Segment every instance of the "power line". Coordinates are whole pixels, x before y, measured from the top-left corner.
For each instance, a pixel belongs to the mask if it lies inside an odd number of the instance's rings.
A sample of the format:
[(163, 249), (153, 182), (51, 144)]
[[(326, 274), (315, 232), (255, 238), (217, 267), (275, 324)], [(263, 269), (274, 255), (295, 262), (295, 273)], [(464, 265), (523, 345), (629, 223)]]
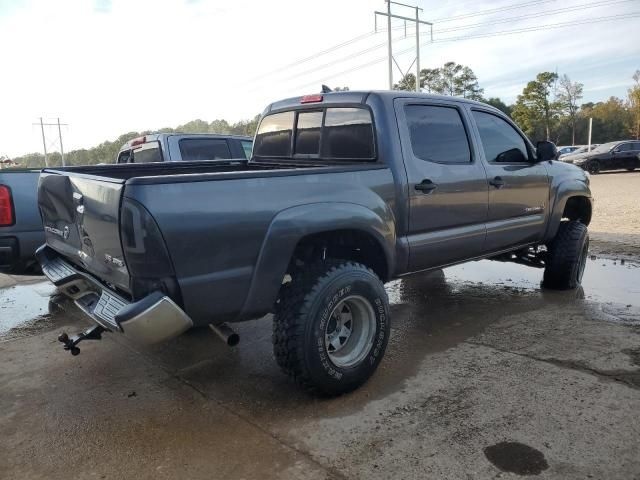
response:
[[(336, 65), (371, 52), (387, 45), (387, 42), (382, 42), (371, 47), (352, 53), (348, 55), (314, 67), (301, 72), (298, 72), (292, 75), (287, 75), (287, 80), (296, 78)], [(404, 37), (398, 37), (394, 39), (394, 41), (403, 40), (406, 38), (411, 38), (415, 36), (415, 34), (411, 34)], [(286, 72), (280, 72), (278, 73), (286, 74)]]
[[(505, 19), (488, 22), (484, 22), (463, 26), (450, 28), (438, 31), (437, 33), (444, 33), (488, 26), (520, 20), (524, 20), (534, 18), (585, 9), (612, 5), (636, 0), (602, 0), (578, 6), (565, 7), (558, 9), (511, 17)], [(379, 49), (386, 45), (388, 42), (382, 42), (371, 47), (361, 50), (309, 69), (287, 76), (286, 81), (300, 77), (335, 65), (352, 59)], [(415, 34), (408, 34), (403, 37), (395, 37), (393, 41), (403, 40), (415, 37)], [(273, 72), (282, 75), (286, 75), (282, 68)], [(403, 29), (403, 26), (396, 26), (391, 29), (396, 30)], [(307, 57), (305, 61), (317, 58), (317, 56)], [(434, 40), (434, 43), (445, 41), (444, 39)], [(398, 52), (400, 54), (407, 53), (409, 49)], [(269, 74), (264, 74), (258, 78), (263, 78), (269, 76)], [(518, 7), (533, 2), (527, 2), (524, 4), (517, 4)], [(364, 38), (369, 34), (354, 38)], [(257, 86), (251, 90), (256, 90), (261, 87)], [(295, 65), (300, 63), (293, 62), (291, 65)], [(423, 46), (428, 45), (429, 43), (420, 45)], [(382, 32), (387, 29), (377, 31)], [(341, 45), (349, 43), (345, 42)], [(328, 49), (323, 52), (328, 52)]]
[(452, 41), (458, 41), (477, 38), (485, 38), (520, 33), (524, 33), (532, 31), (549, 30), (559, 28), (590, 24), (603, 22), (623, 18), (635, 18), (640, 16), (640, 12), (633, 12), (628, 14), (622, 14), (580, 21), (564, 22), (553, 24), (536, 26), (510, 30), (505, 30), (497, 32), (493, 32), (482, 34), (477, 34), (465, 36), (453, 37), (448, 37), (434, 40), (432, 43), (442, 43)]
[[(310, 61), (339, 49), (347, 46), (369, 37), (376, 35), (376, 31), (370, 31), (347, 40), (343, 42), (327, 48), (306, 57), (301, 58), (290, 63), (264, 73), (257, 78), (265, 78), (282, 72), (282, 70), (292, 68)], [(252, 80), (243, 83), (243, 85), (255, 82), (255, 78), (250, 79)]]
[[(617, 15), (595, 19), (580, 21), (565, 22), (511, 30), (506, 30), (484, 34), (479, 34), (456, 37), (449, 37), (422, 44), (421, 46), (427, 46), (431, 43), (439, 43), (460, 41), (478, 38), (483, 38), (521, 33), (526, 33), (536, 31), (549, 30), (568, 27), (605, 22), (618, 19), (627, 19), (640, 17), (640, 12), (632, 12), (634, 13)], [(295, 90), (319, 84), (323, 81), (377, 64), (388, 59), (386, 57), (379, 57), (373, 60), (327, 76), (321, 77), (318, 80), (294, 87), (293, 90)], [(414, 48), (408, 48), (397, 53), (398, 56), (409, 52)]]
[(454, 16), (450, 16), (432, 20), (433, 24), (437, 22), (442, 23), (467, 18), (495, 13), (517, 9), (555, 1), (556, 0), (534, 0), (521, 3), (509, 5), (508, 6), (474, 12), (474, 13), (465, 14)]
[(479, 27), (495, 25), (519, 20), (523, 20), (557, 14), (603, 6), (607, 6), (619, 3), (624, 3), (637, 0), (602, 0), (596, 2), (550, 10), (506, 18), (489, 22), (484, 22), (439, 30), (434, 29), (434, 33), (444, 33), (474, 28)]
[[(344, 47), (351, 45), (359, 41), (369, 37), (374, 36), (380, 33), (386, 32), (386, 29), (380, 29), (375, 31), (365, 33), (352, 38), (341, 43), (315, 53), (274, 69), (261, 74), (258, 78), (266, 78), (275, 74), (282, 74), (284, 69), (292, 68), (316, 59), (320, 57)], [(405, 27), (401, 25), (392, 28), (392, 30), (399, 30)], [(379, 48), (386, 43), (382, 43), (374, 48)], [(255, 77), (250, 80), (251, 83), (255, 82), (256, 78)], [(370, 51), (368, 48), (366, 51)]]
[[(259, 78), (265, 78), (278, 73), (282, 73), (282, 70), (295, 67), (342, 48), (350, 45), (364, 39), (387, 31), (387, 29), (376, 30), (364, 33), (305, 57), (301, 58), (272, 70), (261, 74)], [(486, 10), (473, 13), (435, 20), (441, 22), (450, 21), (462, 18), (466, 18), (476, 16), (510, 10), (526, 6), (530, 6), (542, 3), (547, 3), (556, 0), (534, 0), (512, 5), (504, 7)], [(364, 54), (375, 49), (380, 48), (385, 45), (384, 43), (370, 49), (365, 49)], [(392, 28), (392, 30), (399, 30), (406, 27), (401, 25)], [(415, 35), (405, 35), (405, 38), (413, 37)], [(348, 59), (353, 58), (351, 55)], [(255, 81), (255, 78), (250, 81)]]

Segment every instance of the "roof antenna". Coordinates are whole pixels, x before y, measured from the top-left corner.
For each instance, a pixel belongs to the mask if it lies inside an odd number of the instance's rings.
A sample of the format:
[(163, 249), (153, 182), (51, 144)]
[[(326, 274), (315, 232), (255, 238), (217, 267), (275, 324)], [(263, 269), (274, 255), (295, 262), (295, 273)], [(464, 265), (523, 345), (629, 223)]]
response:
[(326, 85), (322, 84), (321, 89), (321, 93), (328, 93), (332, 92), (332, 89)]

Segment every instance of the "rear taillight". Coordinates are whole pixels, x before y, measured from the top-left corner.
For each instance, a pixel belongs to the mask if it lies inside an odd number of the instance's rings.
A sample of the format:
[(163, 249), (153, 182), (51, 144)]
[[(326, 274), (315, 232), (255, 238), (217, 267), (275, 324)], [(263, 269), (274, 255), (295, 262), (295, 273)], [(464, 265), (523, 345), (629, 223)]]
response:
[(323, 96), (319, 94), (316, 94), (312, 95), (304, 95), (300, 101), (301, 104), (322, 102), (323, 100)]
[(152, 278), (160, 278), (174, 275), (173, 267), (161, 233), (156, 223), (149, 212), (139, 203), (126, 197), (122, 204), (120, 226), (122, 245), (126, 263), (129, 271), (132, 276)]
[(170, 257), (159, 228), (149, 212), (139, 203), (126, 197), (122, 204), (120, 222), (121, 239), (125, 260), (131, 277), (130, 282), (131, 294), (136, 301), (152, 292), (158, 290), (170, 295), (173, 300), (180, 304), (182, 303), (181, 296)]
[(11, 191), (8, 186), (0, 185), (0, 226), (8, 226), (13, 225), (15, 221), (14, 214)]

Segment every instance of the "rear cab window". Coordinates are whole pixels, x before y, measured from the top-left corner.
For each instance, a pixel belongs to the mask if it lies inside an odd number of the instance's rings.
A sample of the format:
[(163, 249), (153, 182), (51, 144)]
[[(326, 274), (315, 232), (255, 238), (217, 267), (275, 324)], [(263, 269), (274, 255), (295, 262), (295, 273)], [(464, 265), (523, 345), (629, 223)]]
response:
[(126, 150), (121, 152), (120, 152), (117, 159), (117, 163), (120, 164), (126, 163), (130, 163), (132, 150)]
[(372, 118), (369, 109), (360, 107), (323, 107), (288, 111), (275, 113), (265, 116), (262, 120), (257, 131), (252, 155), (257, 158), (276, 158), (315, 159), (333, 161), (372, 161), (376, 159)]
[(182, 161), (196, 161), (207, 160), (230, 159), (232, 156), (226, 139), (204, 138), (187, 138), (179, 140), (179, 145)]
[[(162, 154), (159, 143), (158, 141), (153, 141), (135, 147), (130, 151), (129, 156), (128, 163), (153, 163), (162, 162), (163, 160)], [(127, 163), (124, 161), (126, 157), (122, 157), (122, 162), (119, 155), (118, 163)]]
[(253, 145), (253, 141), (247, 140), (241, 140), (241, 145), (246, 159), (250, 159), (251, 158)]

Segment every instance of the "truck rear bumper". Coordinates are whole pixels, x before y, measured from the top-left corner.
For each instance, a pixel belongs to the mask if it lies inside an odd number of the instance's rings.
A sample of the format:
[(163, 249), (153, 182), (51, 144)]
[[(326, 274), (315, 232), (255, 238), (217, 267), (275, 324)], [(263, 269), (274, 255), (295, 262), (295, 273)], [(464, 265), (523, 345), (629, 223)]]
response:
[(185, 312), (167, 296), (158, 290), (135, 302), (130, 302), (88, 274), (77, 269), (48, 246), (44, 245), (36, 251), (36, 257), (40, 263), (44, 275), (58, 288), (59, 292), (72, 299), (79, 308), (97, 323), (109, 331), (119, 332), (136, 341), (147, 344), (158, 343), (177, 336), (193, 326), (193, 322)]

